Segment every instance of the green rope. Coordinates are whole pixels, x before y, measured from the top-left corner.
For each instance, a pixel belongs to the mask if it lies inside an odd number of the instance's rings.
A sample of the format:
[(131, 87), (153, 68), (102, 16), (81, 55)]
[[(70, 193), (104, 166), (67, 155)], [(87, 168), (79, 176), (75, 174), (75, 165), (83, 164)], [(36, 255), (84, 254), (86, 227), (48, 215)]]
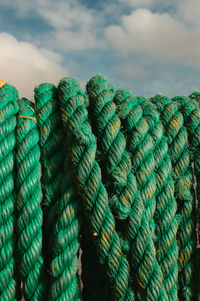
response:
[(127, 150), (129, 151), (131, 158), (133, 171), (136, 177), (138, 188), (140, 192), (144, 205), (146, 212), (146, 216), (149, 223), (152, 238), (155, 239), (154, 235), (155, 225), (153, 218), (156, 204), (155, 199), (156, 184), (154, 168), (155, 170), (155, 163), (153, 155), (153, 140), (149, 132), (149, 128), (148, 124), (143, 115), (142, 107), (139, 102), (136, 98), (131, 96), (129, 92), (125, 90), (118, 90), (115, 95), (114, 100), (117, 106), (117, 112), (122, 121), (122, 126), (125, 131), (125, 135), (127, 143)]
[(56, 202), (60, 197), (60, 182), (63, 175), (62, 168), (63, 160), (64, 160), (62, 147), (62, 132), (60, 116), (56, 99), (56, 87), (50, 84), (42, 84), (35, 88), (35, 99), (36, 111), (38, 119), (38, 125), (40, 136), (42, 175), (43, 200), (42, 202), (44, 214), (44, 223), (43, 227), (44, 233), (44, 251), (47, 269), (50, 269), (50, 264), (52, 257), (51, 244), (48, 233), (53, 231), (54, 219), (55, 213), (54, 206)]
[(9, 84), (5, 84), (0, 89), (0, 301), (9, 300), (17, 300), (17, 280), (15, 275), (16, 273), (16, 258), (15, 254), (16, 234), (14, 227), (16, 222), (15, 207), (16, 198), (15, 183), (15, 152), (16, 140), (15, 136), (16, 126), (16, 115), (18, 111), (18, 93), (16, 89)]
[(74, 174), (77, 186), (77, 190), (84, 202), (84, 208), (87, 214), (90, 232), (94, 237), (101, 263), (105, 263), (113, 291), (114, 300), (134, 300), (134, 296), (133, 292), (130, 288), (129, 265), (126, 257), (123, 255), (119, 237), (115, 229), (115, 222), (109, 206), (107, 192), (101, 180), (101, 172), (98, 164), (95, 158), (96, 150), (96, 143), (94, 135), (92, 134), (90, 125), (87, 120), (87, 111), (85, 105), (85, 97), (76, 81), (72, 78), (63, 78), (59, 84), (59, 97), (61, 102), (62, 114), (62, 119), (65, 127), (73, 136), (73, 142), (71, 148), (71, 159), (74, 170)]
[(102, 151), (102, 165), (105, 165), (100, 169), (104, 170), (104, 166), (108, 173), (103, 177), (109, 180), (112, 191), (111, 194), (113, 194), (111, 205), (113, 208), (115, 216), (119, 219), (125, 219), (130, 215), (133, 199), (134, 201), (135, 187), (136, 186), (134, 177), (130, 174), (130, 168), (131, 164), (129, 156), (125, 149), (126, 145), (126, 140), (120, 130), (120, 122), (119, 118), (115, 113), (115, 105), (112, 100), (115, 92), (112, 86), (108, 84), (106, 80), (102, 77), (97, 75), (90, 79), (86, 86), (90, 104), (89, 110), (92, 112), (89, 115), (90, 119), (93, 124), (92, 129), (99, 142), (99, 147)]
[[(72, 196), (71, 185), (65, 176), (62, 185), (63, 171), (62, 167), (64, 160), (64, 154), (62, 137), (63, 135), (59, 110), (59, 105), (57, 99), (57, 92), (55, 86), (50, 85), (41, 85), (35, 89), (35, 94), (38, 116), (39, 114), (39, 124), (43, 154), (43, 168), (45, 177), (44, 182), (44, 194), (46, 198), (45, 202), (48, 207), (45, 211), (46, 217), (46, 237), (48, 237), (48, 232), (52, 230), (53, 235), (47, 243), (47, 252), (51, 251), (47, 265), (51, 276), (50, 300), (66, 300), (75, 300), (80, 295), (79, 279), (77, 274), (78, 270), (78, 263), (77, 254), (79, 247), (78, 236), (79, 238), (79, 223), (77, 217), (77, 205)], [(64, 170), (68, 170), (67, 165)], [(73, 242), (74, 246), (70, 246)], [(74, 234), (72, 235), (72, 230)]]
[(53, 282), (50, 294), (50, 300), (80, 300), (80, 284), (78, 272), (79, 268), (78, 253), (79, 249), (80, 223), (80, 214), (79, 197), (76, 195), (71, 175), (69, 171), (71, 167), (69, 160), (69, 146), (66, 145), (65, 151), (66, 153), (66, 159), (64, 165), (64, 173), (61, 185), (61, 193), (62, 193), (60, 201), (56, 209), (55, 226), (53, 236), (53, 258), (51, 264), (51, 270), (53, 278)]
[(200, 301), (200, 277), (198, 272), (200, 267), (200, 179), (200, 92), (196, 91), (188, 96), (176, 96), (171, 98), (158, 94), (153, 97), (132, 96), (129, 91), (116, 88), (108, 82), (104, 76), (97, 74), (87, 82), (85, 94), (74, 78), (68, 77), (61, 79), (57, 87), (48, 83), (35, 87), (35, 104), (24, 97), (19, 100), (17, 89), (0, 80), (0, 256), (0, 301), (82, 301)]
[(46, 300), (46, 293), (44, 269), (44, 265), (42, 255), (42, 230), (43, 214), (40, 205), (42, 198), (42, 193), (40, 180), (41, 174), (39, 138), (39, 134), (36, 123), (36, 117), (31, 103), (25, 99), (23, 99), (20, 104), (16, 135), (16, 142), (17, 146), (16, 151), (17, 175), (17, 191), (18, 189), (17, 202), (18, 216), (17, 227), (19, 235), (18, 246), (21, 277), (23, 282), (23, 293), (25, 300)]
[(193, 218), (194, 198), (192, 186), (192, 171), (190, 167), (190, 163), (188, 143), (188, 137), (186, 129), (184, 125), (183, 115), (181, 113), (178, 109), (178, 104), (167, 97), (158, 95), (151, 99), (156, 104), (162, 120), (169, 147), (169, 151), (173, 168), (172, 175), (175, 182), (175, 193), (177, 200), (177, 211), (181, 218), (177, 238), (179, 245), (179, 299), (190, 301), (194, 292), (194, 281), (193, 277), (194, 263), (195, 240), (194, 229), (195, 225), (195, 221)]
[[(188, 134), (190, 153), (191, 160), (194, 164), (194, 172), (195, 178), (192, 182), (197, 182), (197, 195), (199, 196), (200, 189), (198, 180), (200, 175), (200, 158), (199, 154), (200, 138), (200, 112), (198, 100), (198, 93), (194, 93), (189, 97), (177, 96), (172, 99), (177, 102), (184, 117), (184, 123), (187, 128)], [(191, 254), (194, 265), (196, 261), (196, 255), (197, 257), (196, 251), (195, 228), (195, 224), (193, 224), (193, 228), (191, 234), (194, 242), (193, 249)], [(191, 218), (196, 222), (196, 217), (195, 212), (196, 214), (195, 201), (191, 206), (190, 211), (191, 209)], [(198, 273), (198, 266), (193, 266), (193, 281), (195, 281), (196, 273)], [(198, 276), (197, 278), (197, 284), (200, 279)], [(199, 220), (198, 223), (199, 225)]]
[[(134, 242), (130, 251), (130, 255), (137, 254), (137, 280), (139, 284), (138, 293), (138, 300), (169, 300), (163, 286), (163, 276), (156, 258), (155, 247), (151, 235), (147, 222), (148, 214), (144, 214), (140, 219), (140, 223), (137, 229), (133, 221), (138, 219), (133, 215), (129, 227), (132, 228), (132, 233), (135, 227), (137, 236), (136, 237), (135, 244)], [(118, 112), (122, 119), (125, 119), (124, 128), (132, 141), (132, 146), (139, 145), (135, 143), (138, 133), (141, 133), (142, 129), (142, 124), (147, 125), (141, 115), (138, 115), (142, 120), (141, 124), (136, 118), (134, 125), (133, 120), (137, 113), (141, 108), (135, 99), (126, 91), (119, 90), (115, 96), (115, 101), (118, 106)], [(148, 174), (143, 166), (142, 170), (146, 176), (146, 181), (144, 186), (142, 182), (142, 173), (135, 171), (139, 189), (141, 187), (141, 192), (146, 190), (146, 195), (148, 199), (149, 183), (148, 181)], [(144, 213), (146, 213), (144, 204), (144, 193), (142, 198), (138, 205), (138, 214), (143, 206)], [(135, 163), (134, 156), (138, 150), (132, 148), (128, 148)], [(135, 204), (133, 207), (133, 213), (137, 210)], [(134, 263), (134, 256), (131, 256), (131, 262)], [(145, 140), (146, 134), (140, 136)], [(133, 233), (129, 239), (134, 238)], [(139, 152), (142, 153), (142, 147)], [(151, 200), (148, 205), (151, 206)], [(137, 132), (137, 128), (141, 130)], [(139, 146), (143, 146), (141, 142)], [(148, 154), (144, 156), (147, 158)], [(145, 150), (144, 146), (143, 150)]]
[[(184, 108), (183, 114), (187, 121), (188, 130), (190, 134), (190, 140), (192, 151), (194, 164), (194, 168), (196, 179), (197, 193), (198, 205), (197, 209), (198, 227), (198, 244), (200, 241), (200, 228), (199, 224), (200, 220), (200, 205), (199, 201), (200, 195), (200, 183), (199, 179), (200, 171), (200, 151), (199, 153), (200, 145), (200, 92), (196, 91), (189, 96), (190, 100), (189, 99), (184, 97), (188, 102), (184, 105), (185, 110)], [(199, 287), (199, 300), (200, 298), (200, 285)], [(199, 267), (200, 265), (200, 258), (199, 259)], [(200, 253), (199, 256), (200, 257)]]
[(177, 206), (174, 196), (174, 185), (172, 177), (172, 170), (171, 161), (168, 152), (168, 147), (166, 139), (163, 132), (163, 126), (159, 118), (159, 115), (156, 109), (156, 106), (152, 104), (149, 100), (142, 99), (140, 102), (142, 106), (144, 115), (149, 125), (151, 135), (154, 141), (154, 156), (155, 164), (156, 186), (156, 208), (154, 218), (156, 226), (155, 230), (156, 232), (156, 241), (155, 243), (157, 259), (161, 267), (164, 278), (164, 285), (169, 300), (177, 300), (178, 270), (178, 248), (176, 239), (176, 235), (178, 227), (179, 219), (176, 215)]

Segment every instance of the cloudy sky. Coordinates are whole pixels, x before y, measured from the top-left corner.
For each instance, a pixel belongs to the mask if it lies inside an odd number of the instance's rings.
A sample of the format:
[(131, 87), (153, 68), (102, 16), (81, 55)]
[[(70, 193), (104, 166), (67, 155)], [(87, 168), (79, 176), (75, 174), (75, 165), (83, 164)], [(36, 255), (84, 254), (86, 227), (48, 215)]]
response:
[(42, 82), (49, 82), (57, 84), (60, 79), (64, 76), (70, 75), (78, 79), (82, 86), (96, 73), (102, 73), (117, 88), (129, 89), (135, 95), (152, 96), (159, 92), (172, 96), (180, 94), (187, 95), (195, 90), (200, 90), (200, 0), (103, 0), (99, 1), (91, 0), (34, 0), (30, 1), (22, 0), (0, 0), (0, 79), (3, 79), (16, 86), (20, 95), (32, 98), (34, 86)]

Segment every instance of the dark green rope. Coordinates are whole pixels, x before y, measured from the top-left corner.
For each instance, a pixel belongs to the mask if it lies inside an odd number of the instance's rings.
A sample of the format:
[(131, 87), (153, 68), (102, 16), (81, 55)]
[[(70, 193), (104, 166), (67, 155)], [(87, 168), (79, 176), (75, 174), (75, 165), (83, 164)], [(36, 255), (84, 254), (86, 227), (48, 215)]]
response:
[(62, 131), (59, 107), (56, 97), (57, 90), (54, 85), (48, 84), (42, 84), (35, 88), (35, 103), (38, 122), (38, 127), (40, 135), (41, 160), (42, 170), (42, 179), (43, 198), (42, 203), (44, 214), (44, 222), (43, 227), (44, 243), (43, 241), (44, 256), (47, 270), (51, 273), (50, 269), (50, 265), (52, 258), (52, 235), (49, 239), (49, 233), (52, 233), (54, 225), (55, 215), (55, 208), (57, 201), (59, 201), (61, 195), (60, 190), (61, 181), (63, 174), (62, 168), (64, 159), (63, 150)]
[(169, 98), (161, 95), (158, 95), (151, 99), (157, 106), (157, 108), (160, 113), (160, 117), (163, 123), (164, 129), (168, 144), (173, 169), (172, 176), (175, 183), (175, 193), (177, 204), (177, 211), (181, 218), (177, 238), (179, 246), (179, 299), (189, 301), (191, 299), (194, 293), (194, 254), (196, 245), (195, 238), (195, 220), (193, 219), (194, 197), (192, 182), (192, 171), (190, 165), (190, 161), (188, 143), (188, 136), (186, 128), (184, 125), (184, 120), (182, 115), (178, 108), (178, 104)]
[(156, 241), (155, 243), (157, 259), (161, 267), (164, 278), (164, 284), (167, 295), (170, 301), (177, 300), (178, 276), (178, 248), (176, 239), (176, 235), (178, 228), (179, 218), (176, 214), (177, 207), (175, 198), (174, 197), (174, 185), (172, 177), (172, 169), (170, 157), (168, 153), (168, 148), (167, 141), (164, 135), (163, 126), (161, 122), (155, 105), (152, 104), (149, 100), (141, 99), (140, 102), (143, 109), (143, 113), (149, 125), (151, 135), (154, 141), (154, 156), (155, 164), (156, 186), (156, 208), (154, 218), (156, 226), (155, 230), (156, 232)]
[(101, 263), (105, 263), (113, 292), (113, 300), (134, 300), (134, 294), (130, 287), (129, 265), (127, 259), (122, 252), (120, 240), (115, 229), (115, 222), (109, 206), (107, 192), (101, 180), (101, 172), (98, 164), (95, 158), (96, 152), (96, 143), (94, 135), (92, 134), (90, 125), (87, 119), (87, 111), (85, 105), (85, 97), (76, 81), (72, 78), (63, 78), (59, 84), (59, 95), (62, 111), (62, 117), (63, 123), (67, 131), (71, 133), (73, 137), (73, 142), (71, 148), (71, 160), (73, 168), (73, 174), (75, 178), (77, 186), (77, 190), (84, 203), (83, 205), (88, 217), (89, 229), (90, 233), (95, 241)]
[[(182, 113), (184, 117), (184, 123), (187, 129), (188, 133), (188, 139), (189, 143), (190, 155), (191, 165), (194, 164), (194, 171), (195, 179), (193, 179), (194, 184), (196, 181), (197, 189), (197, 197), (199, 197), (200, 187), (199, 179), (200, 173), (200, 156), (199, 152), (200, 142), (200, 110), (198, 100), (198, 93), (193, 93), (190, 97), (178, 96), (172, 99), (177, 102)], [(194, 201), (191, 208), (191, 217), (195, 222), (193, 225), (193, 231), (191, 234), (194, 241), (192, 256), (194, 266), (193, 271), (193, 281), (195, 281), (196, 275), (198, 272), (198, 266), (196, 266), (196, 248), (195, 225), (197, 221), (196, 212), (196, 205)], [(196, 284), (200, 279), (200, 277), (197, 277)], [(195, 291), (195, 295), (199, 292)], [(198, 284), (196, 289), (199, 289)], [(199, 225), (199, 219), (198, 222)], [(199, 266), (199, 260), (198, 263)]]

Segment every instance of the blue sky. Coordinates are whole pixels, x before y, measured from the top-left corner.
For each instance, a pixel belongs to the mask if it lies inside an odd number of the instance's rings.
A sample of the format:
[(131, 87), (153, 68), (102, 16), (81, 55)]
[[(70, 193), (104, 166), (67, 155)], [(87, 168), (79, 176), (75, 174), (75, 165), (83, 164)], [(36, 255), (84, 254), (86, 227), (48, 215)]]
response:
[(83, 87), (89, 79), (96, 73), (102, 73), (117, 88), (129, 89), (135, 95), (154, 96), (157, 92), (172, 96), (181, 94), (186, 95), (200, 88), (200, 0), (194, 0), (110, 0), (99, 1), (89, 0), (34, 0), (30, 1), (22, 0), (0, 0), (0, 42), (1, 48), (0, 73), (0, 79), (4, 79), (16, 86), (20, 95), (32, 98), (34, 87), (42, 82), (51, 82), (57, 84), (62, 77), (70, 75), (76, 77)]

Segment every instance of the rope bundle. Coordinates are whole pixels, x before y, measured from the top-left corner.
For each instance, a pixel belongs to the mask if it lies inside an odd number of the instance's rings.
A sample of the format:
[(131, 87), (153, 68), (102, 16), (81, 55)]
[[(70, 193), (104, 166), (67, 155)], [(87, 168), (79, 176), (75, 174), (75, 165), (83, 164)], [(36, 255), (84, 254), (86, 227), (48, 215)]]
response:
[(97, 74), (87, 82), (85, 93), (73, 77), (62, 78), (57, 87), (51, 84), (42, 84), (35, 88), (35, 103), (19, 97), (16, 89), (4, 81), (0, 82), (0, 256), (0, 301), (20, 300), (87, 301), (112, 300), (135, 301), (193, 301), (200, 300), (200, 263), (199, 252), (200, 230), (200, 92), (194, 92), (188, 96), (178, 96), (171, 98), (159, 94), (149, 98), (134, 96), (127, 90), (117, 90), (102, 76)]

